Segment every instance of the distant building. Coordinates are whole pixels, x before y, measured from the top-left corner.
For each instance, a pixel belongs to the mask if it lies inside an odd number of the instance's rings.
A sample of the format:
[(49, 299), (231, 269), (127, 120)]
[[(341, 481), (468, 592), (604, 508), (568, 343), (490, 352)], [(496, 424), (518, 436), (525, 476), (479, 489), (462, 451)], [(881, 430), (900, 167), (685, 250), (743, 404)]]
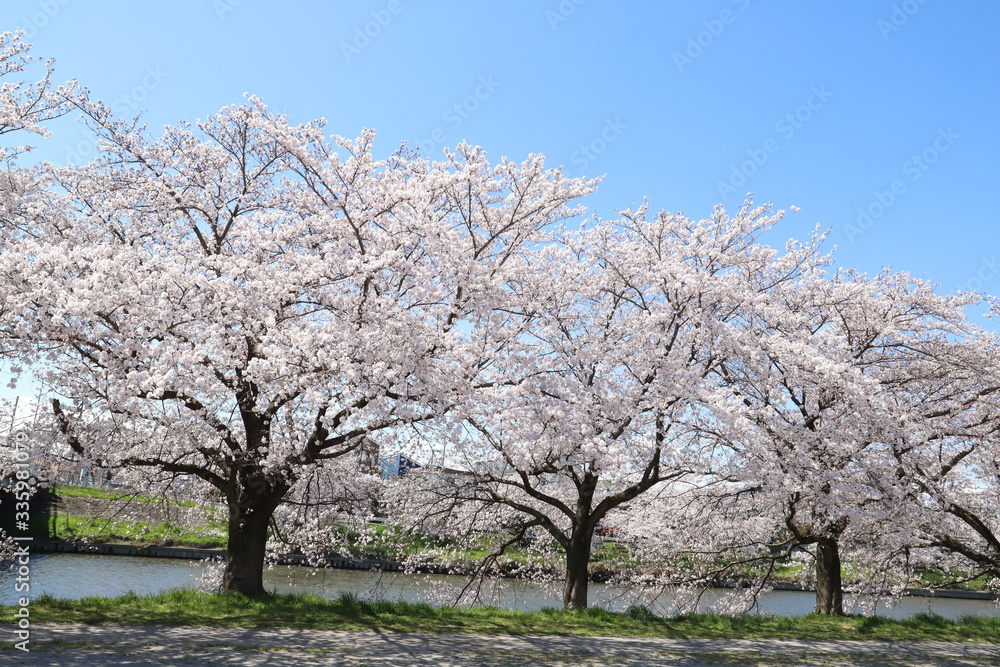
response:
[(381, 459), (379, 462), (383, 478), (393, 476), (399, 477), (405, 475), (409, 471), (421, 467), (421, 465), (415, 461), (402, 454), (395, 455)]

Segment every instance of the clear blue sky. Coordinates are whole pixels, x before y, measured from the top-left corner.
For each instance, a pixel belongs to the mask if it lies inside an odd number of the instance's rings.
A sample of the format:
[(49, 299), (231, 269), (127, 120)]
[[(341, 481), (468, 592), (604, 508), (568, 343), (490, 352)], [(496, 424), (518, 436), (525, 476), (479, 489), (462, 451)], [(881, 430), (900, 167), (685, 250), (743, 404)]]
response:
[[(887, 265), (930, 279), (949, 292), (965, 286), (1000, 294), (1000, 229), (993, 200), (999, 186), (1000, 4), (992, 0), (841, 0), (837, 2), (730, 0), (639, 2), (596, 0), (399, 0), (351, 1), (176, 0), (169, 2), (54, 0), (6, 1), (2, 29), (25, 28), (38, 55), (56, 58), (59, 77), (76, 77), (103, 100), (127, 112), (143, 112), (151, 128), (207, 115), (251, 92), (297, 122), (325, 116), (331, 132), (355, 137), (364, 126), (376, 128), (383, 155), (407, 140), (438, 157), (442, 147), (463, 140), (482, 145), (493, 158), (539, 152), (571, 174), (607, 175), (588, 208), (606, 217), (649, 196), (652, 206), (703, 218), (717, 201), (736, 207), (748, 190), (781, 208), (803, 208), (780, 228), (779, 237), (803, 237), (816, 222), (832, 227), (837, 263), (872, 273)], [(66, 125), (39, 154), (58, 162), (92, 157), (82, 127)]]

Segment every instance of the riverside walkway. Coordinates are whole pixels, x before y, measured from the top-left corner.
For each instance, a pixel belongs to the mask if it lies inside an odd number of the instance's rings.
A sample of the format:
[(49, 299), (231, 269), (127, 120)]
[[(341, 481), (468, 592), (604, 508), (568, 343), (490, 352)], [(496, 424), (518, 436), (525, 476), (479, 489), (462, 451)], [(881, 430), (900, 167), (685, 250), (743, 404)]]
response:
[(308, 630), (132, 626), (51, 625), (32, 626), (29, 653), (11, 648), (15, 637), (12, 626), (0, 626), (4, 643), (0, 653), (0, 665), (53, 666), (133, 666), (158, 665), (182, 667), (201, 665), (239, 665), (243, 667), (341, 665), (355, 667), (399, 667), (409, 665), (444, 667), (532, 667), (550, 665), (622, 666), (673, 665), (687, 667), (730, 665), (842, 665), (889, 666), (1000, 665), (1000, 644), (975, 644), (940, 642), (887, 642), (772, 640), (692, 640), (610, 637), (552, 637), (356, 632)]

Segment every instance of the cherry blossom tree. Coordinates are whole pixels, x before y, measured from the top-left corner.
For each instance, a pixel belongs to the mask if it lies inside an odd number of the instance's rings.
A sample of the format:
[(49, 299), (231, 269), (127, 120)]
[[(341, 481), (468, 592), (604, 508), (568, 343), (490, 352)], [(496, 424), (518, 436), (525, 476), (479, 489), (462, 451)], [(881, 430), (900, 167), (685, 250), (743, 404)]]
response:
[[(969, 298), (940, 296), (925, 282), (885, 271), (871, 279), (849, 271), (801, 285), (780, 295), (791, 317), (773, 319), (759, 332), (759, 364), (727, 363), (720, 367), (720, 381), (732, 388), (737, 401), (718, 438), (734, 447), (727, 476), (742, 479), (759, 510), (779, 517), (789, 535), (788, 547), (810, 546), (815, 563), (816, 613), (840, 615), (845, 611), (840, 547), (849, 545), (855, 566), (867, 569), (867, 582), (887, 581), (874, 575), (906, 561), (917, 503), (913, 478), (901, 473), (898, 442), (942, 432), (927, 420), (942, 409), (926, 393), (917, 404), (915, 388), (947, 376), (970, 392), (975, 383), (944, 372), (941, 358), (962, 358), (957, 340), (971, 333), (961, 309), (973, 302)], [(735, 427), (743, 419), (752, 426)]]
[[(73, 81), (57, 86), (53, 84), (54, 63), (30, 55), (31, 45), (23, 41), (23, 31), (0, 33), (0, 136), (4, 142), (14, 135), (31, 134), (42, 137), (49, 136), (50, 132), (45, 126), (46, 122), (70, 112), (85, 92)], [(0, 144), (0, 220), (7, 220), (29, 204), (31, 196), (42, 187), (42, 179), (35, 169), (18, 165), (18, 158), (31, 151), (33, 146), (24, 144)], [(38, 69), (42, 70), (41, 78), (33, 83), (26, 83), (22, 78)]]
[[(0, 136), (5, 141), (14, 136), (21, 137), (25, 133), (48, 138), (52, 133), (46, 128), (45, 123), (68, 113), (84, 98), (85, 92), (74, 80), (58, 86), (53, 83), (54, 63), (31, 55), (31, 45), (23, 41), (24, 31), (0, 32)], [(19, 165), (17, 159), (35, 148), (27, 144), (0, 144), (0, 239), (4, 239), (10, 221), (25, 213), (25, 209), (32, 205), (34, 196), (45, 189), (45, 180), (38, 169)], [(0, 400), (0, 422), (12, 430), (17, 422), (15, 406)], [(2, 456), (4, 475), (14, 469), (12, 453), (5, 450)], [(33, 83), (25, 82), (23, 78), (41, 70), (40, 77)], [(6, 340), (0, 339), (0, 355), (6, 350)]]
[(101, 143), (101, 156), (88, 166), (48, 167), (49, 187), (28, 207), (5, 220), (0, 269), (5, 284), (3, 336), (56, 396), (52, 410), (63, 438), (79, 455), (113, 468), (139, 468), (196, 478), (220, 492), (229, 510), (225, 589), (261, 594), (267, 532), (276, 508), (336, 477), (339, 493), (364, 486), (369, 472), (345, 463), (371, 435), (444, 415), (484, 368), (481, 336), (501, 337), (510, 320), (496, 313), (496, 294), (524, 268), (521, 256), (545, 226), (577, 214), (567, 203), (591, 190), (594, 183), (545, 169), (542, 156), (490, 164), (481, 149), (463, 144), (434, 164), (401, 150), (383, 161), (374, 156), (370, 130), (355, 140), (325, 137), (323, 120), (293, 127), (254, 98), (201, 121), (169, 127), (155, 140), (137, 122), (117, 119), (98, 103), (78, 104)]
[[(44, 126), (45, 122), (66, 114), (70, 111), (82, 92), (73, 80), (57, 87), (53, 83), (54, 61), (44, 61), (30, 54), (31, 45), (23, 41), (24, 31), (0, 32), (0, 77), (3, 81), (0, 91), (0, 136), (19, 131), (24, 131), (46, 137), (49, 133)], [(30, 150), (29, 146), (0, 149), (0, 155), (4, 161), (25, 150)], [(19, 79), (40, 66), (45, 70), (40, 79), (32, 84)]]
[(696, 426), (731, 397), (714, 382), (721, 365), (753, 342), (746, 324), (756, 318), (785, 317), (783, 312), (756, 309), (768, 292), (808, 275), (817, 261), (818, 235), (805, 245), (790, 243), (784, 255), (759, 242), (759, 236), (782, 216), (748, 203), (731, 217), (719, 207), (710, 219), (697, 221), (664, 212), (651, 215), (647, 208), (625, 211), (621, 220), (559, 235), (557, 241), (537, 251), (535, 274), (512, 289), (524, 334), (496, 346), (487, 378), (461, 407), (465, 429), (449, 438), (444, 434), (428, 440), (450, 444), (437, 458), (462, 472), (449, 474), (429, 472), (408, 475), (398, 484), (403, 490), (395, 502), (400, 522), (458, 540), (486, 532), (505, 536), (494, 556), (535, 536), (548, 536), (563, 559), (563, 605), (568, 609), (588, 606), (588, 570), (598, 529), (620, 523), (617, 517), (644, 496), (712, 472), (717, 450)]
[(922, 349), (912, 353), (906, 367), (890, 368), (902, 390), (892, 396), (899, 416), (894, 440), (890, 440), (898, 477), (910, 484), (913, 490), (910, 509), (913, 534), (907, 545), (932, 554), (930, 562), (943, 569), (964, 572), (965, 579), (985, 575), (1000, 580), (1000, 529), (996, 509), (1000, 493), (998, 438), (1000, 431), (1000, 384), (997, 380), (1000, 343), (995, 335), (964, 324), (962, 332), (926, 340)]
[(637, 602), (668, 615), (711, 612), (730, 615), (747, 613), (756, 606), (761, 595), (771, 589), (776, 568), (789, 561), (785, 541), (780, 536), (784, 530), (780, 517), (762, 505), (760, 495), (744, 481), (728, 479), (718, 471), (721, 461), (716, 461), (715, 470), (686, 478), (682, 483), (664, 486), (637, 500), (630, 509), (615, 518), (616, 537), (629, 546), (630, 559), (638, 566), (622, 569), (612, 581), (620, 587), (629, 589)]
[[(0, 33), (0, 141), (6, 142), (16, 136), (17, 140), (26, 133), (42, 137), (50, 136), (45, 123), (68, 112), (83, 93), (73, 81), (60, 86), (53, 85), (53, 63), (30, 55), (31, 45), (23, 41), (23, 31)], [(22, 212), (41, 186), (37, 170), (18, 165), (18, 158), (32, 150), (32, 145), (2, 143), (0, 147), (0, 230), (6, 221)], [(14, 480), (12, 486), (20, 502), (37, 490), (34, 477), (24, 463), (27, 456), (20, 432), (15, 433), (17, 423), (14, 405), (0, 400), (0, 423), (3, 429), (4, 446), (0, 447), (0, 476)], [(15, 548), (12, 540), (0, 530), (0, 557), (11, 556)], [(10, 360), (8, 344), (0, 337), (0, 369)], [(24, 76), (42, 70), (40, 77), (33, 84), (23, 81)], [(4, 232), (0, 231), (0, 240), (4, 239)]]
[[(30, 55), (31, 45), (23, 41), (24, 31), (0, 33), (0, 136), (6, 141), (10, 136), (25, 133), (45, 137), (50, 135), (44, 124), (71, 111), (84, 93), (73, 80), (57, 87), (53, 83), (54, 63)], [(18, 158), (33, 149), (31, 145), (0, 145), (0, 220), (6, 221), (29, 203), (30, 197), (42, 187), (38, 171), (18, 165)], [(41, 68), (41, 77), (33, 84), (19, 79)]]

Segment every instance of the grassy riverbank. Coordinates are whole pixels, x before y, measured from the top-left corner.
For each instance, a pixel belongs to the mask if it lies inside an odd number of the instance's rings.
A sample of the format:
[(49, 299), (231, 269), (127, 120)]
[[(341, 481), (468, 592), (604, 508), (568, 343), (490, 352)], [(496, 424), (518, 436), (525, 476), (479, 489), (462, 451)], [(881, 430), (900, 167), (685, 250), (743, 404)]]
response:
[(99, 542), (170, 546), (182, 546), (206, 549), (225, 548), (226, 540), (223, 530), (204, 527), (188, 528), (168, 522), (153, 524), (146, 522), (121, 519), (67, 515), (62, 515), (52, 521), (49, 530), (51, 537), (67, 541), (78, 540), (88, 542)]
[(107, 500), (115, 500), (148, 503), (167, 503), (179, 506), (195, 507), (197, 503), (175, 499), (167, 500), (141, 494), (135, 494), (125, 491), (113, 491), (97, 487), (90, 487), (62, 484), (53, 484), (52, 491), (57, 497), (68, 498), (87, 498)]
[[(462, 609), (393, 602), (365, 602), (347, 594), (329, 602), (314, 595), (274, 595), (251, 599), (238, 594), (207, 594), (182, 588), (151, 596), (128, 594), (115, 598), (90, 597), (75, 601), (42, 596), (30, 603), (31, 622), (142, 625), (172, 625), (222, 627), (261, 627), (338, 630), (373, 630), (393, 632), (462, 632), (483, 634), (621, 636), (683, 638), (758, 638), (1000, 642), (1000, 619), (968, 617), (954, 622), (935, 616), (919, 616), (905, 620), (857, 617), (831, 618), (815, 616), (794, 617), (694, 615), (670, 619), (652, 618), (642, 613), (614, 613), (598, 609), (570, 612), (551, 610), (521, 612), (484, 608)], [(2, 608), (7, 624), (13, 620), (14, 607)]]
[(109, 491), (104, 489), (66, 485), (55, 485), (52, 490), (59, 502), (58, 510), (49, 517), (48, 535), (56, 539), (70, 541), (118, 543), (163, 546), (180, 546), (208, 549), (225, 547), (226, 541), (226, 524), (224, 510), (209, 508), (202, 511), (195, 521), (183, 520), (183, 513), (198, 506), (195, 502), (176, 500), (158, 500), (148, 496)]

